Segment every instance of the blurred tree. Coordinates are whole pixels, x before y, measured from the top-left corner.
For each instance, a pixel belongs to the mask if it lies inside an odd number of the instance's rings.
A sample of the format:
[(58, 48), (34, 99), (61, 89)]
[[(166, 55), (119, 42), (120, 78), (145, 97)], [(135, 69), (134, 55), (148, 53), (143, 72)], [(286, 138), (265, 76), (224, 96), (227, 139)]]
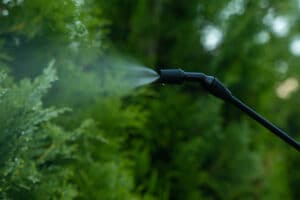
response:
[[(123, 105), (119, 96), (112, 98), (103, 94), (110, 86), (106, 84), (104, 89), (99, 86), (99, 74), (101, 70), (97, 63), (99, 56), (105, 45), (102, 43), (105, 33), (103, 26), (106, 22), (101, 16), (101, 10), (93, 5), (93, 1), (82, 2), (70, 0), (57, 2), (41, 1), (1, 1), (0, 6), (0, 37), (1, 43), (0, 70), (6, 71), (10, 75), (1, 86), (0, 115), (1, 120), (0, 131), (2, 161), (0, 190), (2, 199), (138, 199), (138, 195), (133, 191), (134, 181), (131, 170), (131, 163), (121, 145), (126, 137), (124, 132), (129, 129), (133, 130), (141, 128), (143, 121), (143, 115), (136, 106)], [(51, 59), (55, 60), (55, 65), (59, 79), (51, 90), (50, 85), (56, 77), (52, 68), (47, 69), (42, 77), (38, 77), (32, 82), (28, 80), (21, 81), (20, 86), (14, 86), (16, 80), (23, 80), (23, 77), (36, 77)], [(49, 105), (66, 106), (77, 109), (64, 115), (60, 115), (63, 110), (45, 109), (41, 106), (43, 101)], [(96, 122), (92, 119), (95, 111), (103, 117)]]
[[(115, 49), (135, 57), (147, 65), (154, 67), (183, 67), (188, 70), (201, 71), (215, 75), (229, 86), (234, 93), (272, 120), (294, 132), (298, 132), (298, 95), (293, 95), (290, 101), (279, 100), (274, 91), (281, 81), (298, 72), (297, 65), (298, 59), (289, 52), (291, 41), (297, 39), (298, 9), (295, 1), (263, 0), (255, 1), (237, 0), (217, 1), (191, 0), (187, 2), (176, 0), (112, 0), (108, 1), (84, 0), (49, 1), (41, 0), (8, 0), (0, 2), (0, 70), (10, 75), (0, 85), (0, 106), (1, 180), (0, 184), (1, 198), (9, 199), (105, 199), (296, 199), (300, 196), (296, 186), (299, 179), (297, 169), (298, 157), (272, 135), (251, 121), (236, 109), (209, 96), (198, 86), (188, 85), (170, 88), (154, 86), (125, 97), (115, 90), (119, 86), (113, 74), (107, 75), (106, 69), (111, 67), (105, 61), (104, 51)], [(35, 78), (53, 58), (59, 79), (50, 90), (50, 86), (56, 78), (53, 68), (47, 68), (42, 76), (30, 81), (24, 77)], [(61, 115), (64, 110), (42, 107), (65, 106), (74, 110)]]
[[(277, 140), (266, 131), (251, 122), (232, 106), (218, 105), (216, 100), (210, 99), (211, 104), (204, 104), (206, 97), (201, 97), (201, 89), (188, 87), (176, 88), (174, 92), (164, 89), (155, 88), (158, 94), (153, 98), (142, 100), (146, 110), (150, 113), (145, 131), (146, 135), (140, 141), (138, 152), (142, 151), (144, 156), (139, 159), (137, 154), (137, 182), (143, 185), (138, 188), (144, 193), (151, 193), (159, 199), (271, 199), (290, 198), (286, 174), (285, 155)], [(291, 9), (286, 7), (293, 2), (270, 1), (237, 1), (209, 2), (198, 0), (186, 2), (178, 1), (149, 1), (142, 1), (124, 1), (122, 5), (114, 2), (102, 2), (104, 15), (111, 20), (111, 32), (110, 37), (114, 45), (135, 55), (149, 66), (164, 67), (183, 67), (190, 70), (201, 71), (214, 74), (227, 83), (237, 96), (247, 100), (249, 104), (254, 106), (272, 120), (283, 123), (284, 118), (272, 115), (276, 111), (279, 104), (273, 88), (282, 77), (275, 68), (276, 63), (289, 58), (289, 52), (284, 50), (287, 39), (277, 37), (276, 33), (272, 33), (272, 27), (264, 22), (267, 14), (274, 10), (278, 13)], [(263, 33), (267, 35), (267, 41), (262, 41)], [(204, 144), (211, 149), (202, 149)], [(123, 12), (125, 7), (131, 12)], [(225, 120), (217, 120), (221, 115)], [(186, 96), (183, 101), (181, 95)]]

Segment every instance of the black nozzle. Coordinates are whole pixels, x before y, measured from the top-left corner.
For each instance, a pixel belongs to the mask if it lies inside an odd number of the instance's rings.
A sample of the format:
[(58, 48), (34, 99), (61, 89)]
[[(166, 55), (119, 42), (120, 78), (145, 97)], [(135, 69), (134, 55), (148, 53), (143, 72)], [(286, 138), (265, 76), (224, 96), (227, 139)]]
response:
[(178, 84), (184, 82), (186, 76), (184, 71), (180, 69), (160, 69), (162, 70), (158, 70), (160, 77), (158, 80), (159, 83)]
[(198, 82), (202, 84), (207, 91), (208, 91), (215, 96), (220, 98), (224, 100), (230, 99), (231, 97), (231, 93), (219, 80), (214, 77), (205, 75), (206, 74), (195, 72), (186, 72), (181, 69), (161, 69), (157, 71), (159, 72), (160, 77), (157, 82), (159, 83), (172, 84), (179, 84), (184, 82), (185, 81), (189, 81)]

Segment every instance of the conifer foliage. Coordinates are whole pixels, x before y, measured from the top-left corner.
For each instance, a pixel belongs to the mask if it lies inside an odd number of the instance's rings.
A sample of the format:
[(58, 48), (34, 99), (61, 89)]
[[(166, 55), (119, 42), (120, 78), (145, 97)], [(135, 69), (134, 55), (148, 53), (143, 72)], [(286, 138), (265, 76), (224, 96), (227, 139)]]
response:
[(45, 125), (52, 119), (64, 112), (64, 109), (47, 108), (43, 108), (42, 98), (51, 86), (53, 82), (57, 79), (55, 71), (52, 63), (49, 67), (45, 69), (43, 74), (32, 81), (28, 79), (21, 80), (19, 83), (10, 83), (6, 81), (4, 72), (3, 74), (2, 72), (0, 105), (0, 115), (1, 123), (0, 127), (1, 133), (1, 151), (1, 192), (2, 198), (6, 198), (11, 197), (23, 191), (31, 190), (35, 184), (41, 181), (42, 172), (39, 169), (39, 165), (41, 160), (40, 156), (44, 153), (42, 148), (35, 152), (33, 151), (35, 146), (39, 143), (37, 135), (42, 134)]
[(29, 199), (74, 199), (75, 197), (81, 199), (96, 199), (100, 196), (104, 199), (108, 199), (133, 198), (131, 192), (133, 185), (133, 180), (130, 170), (128, 169), (129, 163), (119, 151), (119, 142), (106, 139), (93, 120), (85, 120), (80, 127), (72, 131), (67, 131), (51, 122), (55, 118), (67, 111), (71, 112), (66, 109), (44, 108), (43, 106), (42, 99), (57, 77), (52, 63), (42, 75), (33, 80), (25, 79), (16, 84), (11, 84), (6, 81), (4, 72), (1, 73), (1, 77), (0, 118), (2, 122), (0, 126), (1, 134), (1, 167), (0, 171), (1, 175), (1, 199), (23, 199), (24, 196)]
[[(107, 56), (108, 52), (120, 51), (137, 59), (150, 67), (180, 67), (193, 71), (199, 71), (214, 75), (225, 82), (236, 95), (255, 107), (264, 114), (273, 113), (266, 116), (291, 132), (299, 132), (298, 118), (300, 114), (297, 108), (299, 95), (291, 95), (290, 99), (278, 99), (275, 91), (280, 83), (291, 76), (299, 80), (298, 58), (290, 54), (288, 44), (298, 38), (297, 26), (299, 15), (294, 1), (264, 0), (254, 1), (238, 0), (218, 1), (196, 0), (66, 0), (62, 1), (40, 0), (1, 0), (0, 5), (0, 199), (11, 200), (20, 199), (52, 200), (56, 199), (71, 200), (146, 200), (253, 199), (300, 199), (297, 184), (300, 176), (296, 166), (299, 161), (298, 155), (247, 118), (234, 108), (207, 95), (198, 85), (170, 86), (152, 86), (125, 91), (127, 85), (121, 81), (109, 70), (114, 67), (110, 62), (131, 67), (129, 62), (124, 62), (123, 57)], [(278, 35), (278, 30), (271, 25), (277, 21), (282, 24), (289, 21), (285, 35)], [(282, 104), (287, 107), (283, 112), (280, 108)]]

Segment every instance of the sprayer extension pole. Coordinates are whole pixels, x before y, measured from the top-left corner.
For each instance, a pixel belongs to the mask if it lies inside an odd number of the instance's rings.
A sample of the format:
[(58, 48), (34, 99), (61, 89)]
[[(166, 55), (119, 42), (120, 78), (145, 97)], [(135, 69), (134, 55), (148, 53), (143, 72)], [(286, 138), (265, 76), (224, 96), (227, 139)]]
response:
[(210, 76), (205, 75), (205, 78), (202, 78), (202, 83), (204, 87), (209, 92), (213, 95), (227, 102), (231, 103), (249, 116), (256, 121), (262, 125), (273, 133), (279, 137), (284, 141), (292, 146), (298, 151), (300, 152), (300, 143), (295, 140), (282, 130), (267, 120), (255, 111), (245, 104), (232, 94), (230, 90), (220, 82), (217, 78)]
[(296, 150), (300, 151), (300, 143), (295, 140), (282, 130), (267, 120), (251, 108), (245, 104), (237, 98), (236, 97), (232, 95), (231, 99), (229, 99), (230, 102), (253, 119), (259, 123), (272, 132), (283, 140), (287, 143), (294, 147)]

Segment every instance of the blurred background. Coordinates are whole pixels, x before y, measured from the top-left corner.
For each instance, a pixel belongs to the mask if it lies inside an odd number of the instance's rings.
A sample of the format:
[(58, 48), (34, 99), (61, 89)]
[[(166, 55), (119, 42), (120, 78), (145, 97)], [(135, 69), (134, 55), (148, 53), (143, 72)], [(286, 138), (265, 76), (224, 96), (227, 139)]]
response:
[(226, 0), (222, 1), (212, 0), (71, 0), (57, 1), (35, 0), (0, 0), (0, 199), (46, 199), (161, 200), (175, 200), (262, 199), (267, 200), (300, 199), (300, 192), (298, 186), (300, 182), (299, 153), (257, 124), (235, 108), (209, 95), (198, 84), (187, 84), (180, 86), (151, 85), (132, 89), (124, 86), (124, 80), (118, 79), (112, 66), (145, 66), (153, 69), (181, 67), (186, 70), (203, 72), (216, 76), (230, 88), (235, 95), (296, 138), (300, 139), (300, 107), (299, 79), (300, 75), (300, 0)]

